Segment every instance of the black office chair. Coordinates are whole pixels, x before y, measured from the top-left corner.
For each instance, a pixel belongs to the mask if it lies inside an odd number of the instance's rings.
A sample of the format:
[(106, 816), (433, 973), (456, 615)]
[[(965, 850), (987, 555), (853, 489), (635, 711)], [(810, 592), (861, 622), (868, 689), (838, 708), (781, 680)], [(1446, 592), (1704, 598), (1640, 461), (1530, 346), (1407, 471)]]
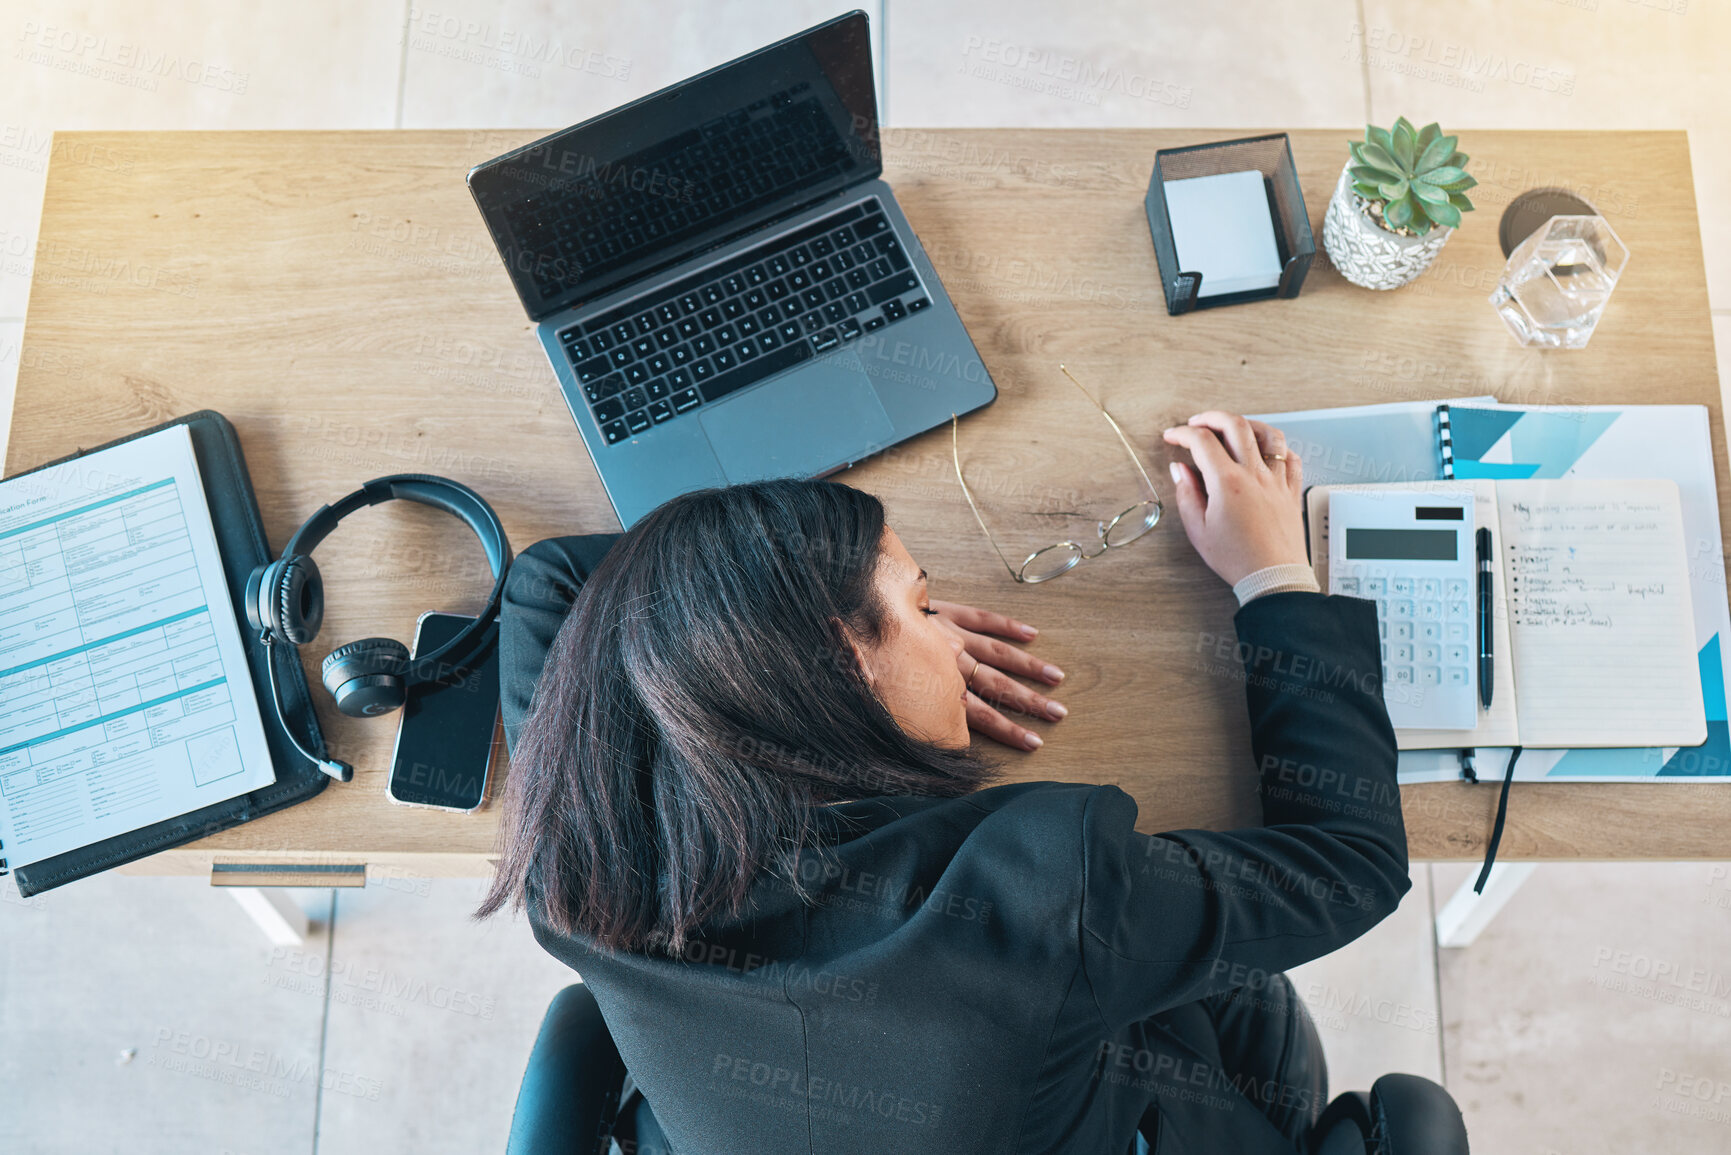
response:
[(1467, 1135), (1461, 1112), (1445, 1088), (1432, 1081), (1416, 1075), (1393, 1073), (1377, 1078), (1369, 1092), (1345, 1092), (1330, 1103), (1309, 1135), (1307, 1155), (1468, 1155)]
[(602, 1142), (611, 1137), (625, 1155), (671, 1155), (665, 1137), (642, 1095), (637, 1094), (589, 988), (580, 983), (563, 988), (553, 999), (543, 1019), (520, 1087), (507, 1146), (507, 1155), (593, 1155), (613, 1149)]
[[(506, 1155), (590, 1155), (611, 1149), (602, 1143), (610, 1136), (624, 1155), (671, 1155), (666, 1140), (642, 1095), (635, 1092), (591, 992), (577, 983), (556, 994), (543, 1020), (518, 1095)], [(1303, 1155), (1468, 1155), (1468, 1143), (1462, 1115), (1448, 1092), (1438, 1084), (1413, 1074), (1389, 1074), (1377, 1079), (1369, 1092), (1344, 1093), (1331, 1102), (1310, 1132)]]

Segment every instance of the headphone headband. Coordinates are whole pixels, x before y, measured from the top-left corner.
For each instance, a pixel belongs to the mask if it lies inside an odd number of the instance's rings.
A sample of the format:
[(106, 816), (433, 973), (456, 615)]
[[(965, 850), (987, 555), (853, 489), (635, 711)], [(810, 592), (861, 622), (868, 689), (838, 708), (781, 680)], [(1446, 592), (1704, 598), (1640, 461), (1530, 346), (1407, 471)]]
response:
[(347, 516), (356, 510), (394, 500), (406, 500), (445, 510), (463, 520), (479, 538), (495, 580), (486, 605), (473, 622), (444, 645), (413, 660), (414, 666), (435, 662), (452, 652), (463, 653), (470, 640), (492, 625), (500, 604), (511, 554), (503, 525), (492, 508), (472, 489), (451, 479), (419, 474), (395, 474), (372, 479), (352, 493), (315, 511), (285, 545), (282, 556), (309, 555)]

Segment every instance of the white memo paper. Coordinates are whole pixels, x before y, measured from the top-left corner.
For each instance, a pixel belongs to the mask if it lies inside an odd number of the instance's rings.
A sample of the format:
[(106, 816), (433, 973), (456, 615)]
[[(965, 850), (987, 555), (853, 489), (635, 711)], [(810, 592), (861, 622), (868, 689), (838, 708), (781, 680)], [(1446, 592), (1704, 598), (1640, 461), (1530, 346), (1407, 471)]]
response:
[(1163, 188), (1179, 269), (1203, 274), (1198, 296), (1204, 297), (1277, 287), (1281, 271), (1274, 228), (1263, 175), (1256, 170), (1166, 181)]
[(15, 868), (263, 787), (276, 779), (188, 428), (178, 426), (0, 484), (0, 840), (8, 867)]

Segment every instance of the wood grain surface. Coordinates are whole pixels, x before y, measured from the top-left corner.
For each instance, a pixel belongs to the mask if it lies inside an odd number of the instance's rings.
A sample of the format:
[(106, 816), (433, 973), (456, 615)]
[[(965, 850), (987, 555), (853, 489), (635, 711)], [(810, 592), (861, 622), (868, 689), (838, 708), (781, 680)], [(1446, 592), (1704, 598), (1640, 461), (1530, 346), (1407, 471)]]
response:
[[(1198, 561), (1172, 511), (1160, 429), (1208, 406), (1252, 412), (1488, 393), (1520, 404), (1689, 403), (1709, 405), (1716, 462), (1726, 453), (1686, 136), (1680, 132), (1468, 132), (1478, 207), (1423, 279), (1389, 294), (1349, 286), (1319, 254), (1300, 297), (1168, 317), (1141, 204), (1156, 149), (1250, 134), (1236, 131), (907, 130), (886, 134), (886, 172), (1002, 394), (962, 425), (962, 457), (983, 512), (1010, 554), (1081, 534), (1136, 499), (1137, 477), (1099, 415), (1057, 373), (1066, 362), (1140, 444), (1170, 509), (1154, 533), (1038, 588), (1013, 585), (975, 525), (953, 476), (947, 428), (916, 438), (841, 476), (885, 499), (893, 526), (932, 576), (934, 595), (1005, 610), (1042, 627), (1035, 651), (1063, 666), (1069, 715), (1033, 756), (992, 748), (1009, 778), (1115, 782), (1139, 800), (1142, 830), (1247, 825), (1258, 815), (1230, 591)], [(618, 528), (594, 470), (462, 180), (469, 167), (541, 134), (529, 131), (84, 133), (50, 165), (6, 467), (9, 474), (201, 407), (219, 409), (238, 427), (274, 548), (314, 509), (376, 474), (435, 472), (473, 485), (499, 510), (517, 550), (544, 536)], [(137, 871), (198, 872), (216, 861), (356, 861), (427, 874), (484, 873), (496, 837), (497, 803), (468, 816), (394, 806), (383, 793), (396, 722), (344, 719), (318, 694), (326, 734), (358, 773), (307, 803), (140, 863)], [(1550, 354), (1517, 347), (1485, 301), (1502, 266), (1496, 220), (1514, 194), (1547, 183), (1583, 191), (1615, 224), (1633, 256), (1590, 348)], [(479, 548), (458, 521), (430, 510), (394, 504), (356, 514), (318, 551), (330, 604), (306, 668), (338, 643), (377, 633), (408, 640), (422, 610), (474, 611), (489, 585)], [(1691, 858), (1725, 854), (1731, 786), (1517, 784), (1500, 855), (1509, 859)], [(1403, 792), (1414, 859), (1482, 856), (1496, 788), (1436, 783)], [(1294, 132), (1293, 148), (1316, 235), (1352, 133)], [(894, 340), (894, 328), (861, 354), (871, 371), (892, 374), (924, 353)]]

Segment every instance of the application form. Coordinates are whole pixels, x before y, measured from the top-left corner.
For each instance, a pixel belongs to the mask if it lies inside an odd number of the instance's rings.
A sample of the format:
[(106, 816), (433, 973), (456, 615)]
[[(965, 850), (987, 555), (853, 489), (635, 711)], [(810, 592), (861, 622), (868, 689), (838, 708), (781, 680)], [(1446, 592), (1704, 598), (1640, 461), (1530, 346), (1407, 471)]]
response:
[(0, 860), (15, 868), (263, 787), (276, 779), (188, 428), (177, 426), (0, 484)]

